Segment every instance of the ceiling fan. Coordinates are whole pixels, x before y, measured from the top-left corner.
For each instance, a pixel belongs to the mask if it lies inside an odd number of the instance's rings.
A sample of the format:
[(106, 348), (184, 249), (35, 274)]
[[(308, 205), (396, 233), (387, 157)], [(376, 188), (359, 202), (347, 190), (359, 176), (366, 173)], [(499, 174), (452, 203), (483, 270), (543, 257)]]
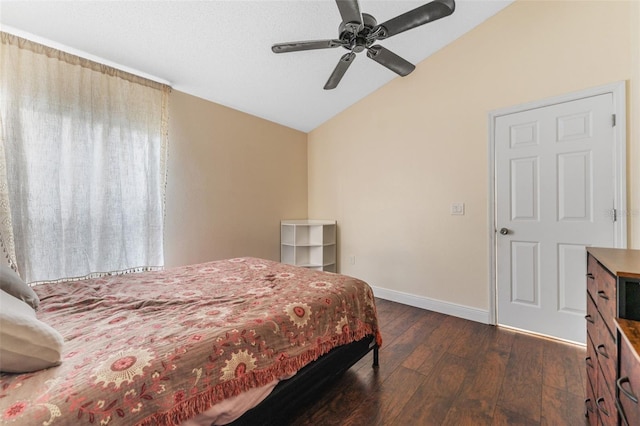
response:
[(401, 76), (406, 76), (415, 69), (414, 65), (382, 46), (373, 43), (450, 15), (455, 11), (455, 0), (435, 0), (391, 19), (378, 25), (376, 19), (369, 14), (360, 12), (358, 0), (336, 0), (337, 5), (343, 21), (339, 26), (339, 38), (335, 39), (291, 42), (274, 44), (271, 49), (275, 53), (281, 53), (310, 50), (342, 47), (350, 51), (342, 56), (323, 89), (328, 90), (336, 88), (340, 81), (358, 53), (367, 50), (367, 56), (382, 65)]

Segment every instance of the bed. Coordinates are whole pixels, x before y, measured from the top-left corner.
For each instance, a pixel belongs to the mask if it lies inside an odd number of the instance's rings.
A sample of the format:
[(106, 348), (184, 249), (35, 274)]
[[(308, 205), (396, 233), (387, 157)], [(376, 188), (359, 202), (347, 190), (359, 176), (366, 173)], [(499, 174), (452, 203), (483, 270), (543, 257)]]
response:
[[(153, 425), (229, 423), (248, 424), (286, 417), (285, 410), (302, 402), (334, 375), (339, 375), (371, 350), (377, 365), (377, 349), (381, 343), (373, 294), (367, 283), (347, 276), (305, 269), (266, 260), (246, 257), (156, 271), (34, 286), (39, 299), (38, 319), (59, 332), (64, 338), (60, 365), (30, 373), (0, 373), (0, 422), (4, 424), (60, 425), (65, 424)], [(249, 394), (257, 394), (252, 403), (241, 403), (247, 412), (240, 418), (238, 413), (220, 417), (216, 409)]]

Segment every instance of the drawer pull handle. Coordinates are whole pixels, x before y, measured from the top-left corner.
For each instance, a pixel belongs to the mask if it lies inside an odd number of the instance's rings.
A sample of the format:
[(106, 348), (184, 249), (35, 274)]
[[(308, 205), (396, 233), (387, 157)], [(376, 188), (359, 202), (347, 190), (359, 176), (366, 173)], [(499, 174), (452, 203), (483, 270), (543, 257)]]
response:
[(601, 405), (601, 402), (604, 402), (604, 397), (601, 397), (597, 399), (596, 404), (597, 405), (600, 412), (601, 412), (608, 417), (610, 417), (610, 415), (608, 411)]
[(587, 278), (592, 280), (594, 279), (594, 275), (591, 273), (587, 273), (586, 276)]
[(609, 300), (609, 298), (604, 291), (600, 290), (602, 291), (598, 291), (598, 293), (597, 293), (600, 298), (607, 300)]
[(628, 390), (623, 387), (623, 384), (628, 383), (629, 383), (629, 378), (627, 377), (620, 377), (616, 382), (617, 388), (626, 396), (632, 401), (637, 404), (638, 403), (638, 399), (632, 392)]
[(617, 398), (615, 400), (615, 404), (618, 411), (620, 417), (622, 421), (625, 426), (629, 426), (629, 424), (627, 420), (626, 415), (622, 406)]
[(608, 359), (609, 359), (609, 356), (606, 350), (606, 348), (604, 344), (601, 344), (596, 347), (597, 352), (601, 355)]
[(591, 368), (595, 367), (594, 366), (594, 365), (590, 356), (589, 356), (585, 358), (586, 365)]
[(596, 323), (595, 322), (593, 318), (590, 314), (589, 314), (585, 316), (586, 321), (592, 324)]
[(588, 412), (594, 412), (594, 409), (591, 402), (591, 398), (587, 398), (586, 397), (585, 402), (587, 413), (585, 413), (586, 418), (587, 417), (589, 416)]

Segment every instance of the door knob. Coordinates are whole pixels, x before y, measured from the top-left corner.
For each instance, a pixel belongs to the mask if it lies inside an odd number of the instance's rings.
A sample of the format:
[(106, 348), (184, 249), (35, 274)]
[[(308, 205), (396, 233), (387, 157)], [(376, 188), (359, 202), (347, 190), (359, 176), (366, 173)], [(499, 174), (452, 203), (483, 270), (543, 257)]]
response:
[(505, 228), (501, 228), (499, 232), (501, 233), (499, 234), (506, 235), (510, 233), (509, 229)]

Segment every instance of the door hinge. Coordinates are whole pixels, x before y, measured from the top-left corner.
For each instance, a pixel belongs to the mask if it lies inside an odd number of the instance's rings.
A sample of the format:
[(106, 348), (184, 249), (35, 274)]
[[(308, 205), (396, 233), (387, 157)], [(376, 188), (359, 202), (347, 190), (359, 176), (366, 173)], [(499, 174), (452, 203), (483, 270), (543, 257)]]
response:
[(614, 208), (612, 211), (612, 214), (613, 222), (616, 222), (617, 220), (617, 209)]
[(612, 114), (612, 127), (615, 127), (616, 125), (616, 114)]

